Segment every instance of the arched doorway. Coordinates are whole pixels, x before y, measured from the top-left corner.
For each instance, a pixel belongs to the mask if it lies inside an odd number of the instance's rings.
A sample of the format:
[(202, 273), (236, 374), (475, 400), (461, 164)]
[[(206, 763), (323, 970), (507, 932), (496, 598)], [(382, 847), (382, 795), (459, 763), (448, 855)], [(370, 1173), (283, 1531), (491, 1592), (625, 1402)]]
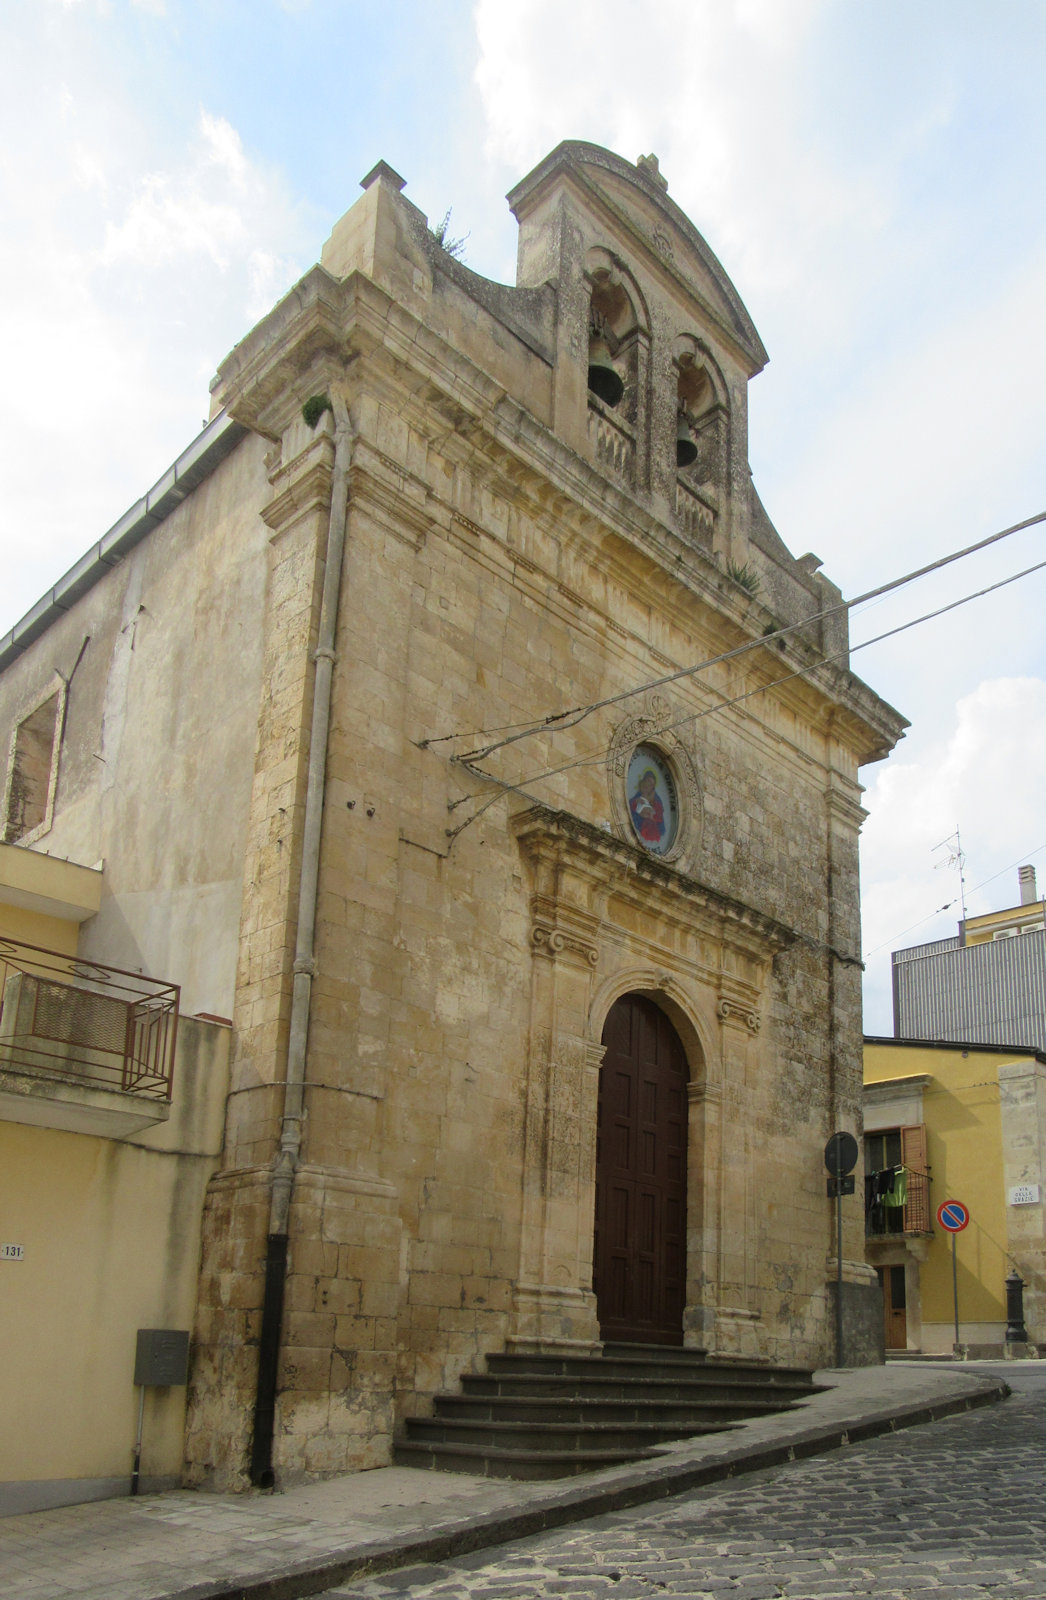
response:
[(614, 1002), (601, 1035), (605, 1050), (599, 1081), (594, 1257), (594, 1287), (602, 1339), (681, 1345), (686, 1273), (686, 1215), (687, 1061), (681, 1041), (667, 1016), (646, 996), (631, 993)]

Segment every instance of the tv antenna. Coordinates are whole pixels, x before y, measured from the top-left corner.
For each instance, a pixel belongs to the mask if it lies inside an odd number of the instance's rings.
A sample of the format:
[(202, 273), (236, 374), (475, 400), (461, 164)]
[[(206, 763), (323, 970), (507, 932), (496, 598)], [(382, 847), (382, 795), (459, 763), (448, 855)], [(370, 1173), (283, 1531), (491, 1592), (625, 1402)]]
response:
[(948, 849), (947, 857), (935, 863), (935, 868), (943, 867), (956, 869), (959, 877), (960, 895), (960, 902), (962, 910), (962, 919), (965, 923), (967, 916), (965, 896), (965, 881), (964, 872), (966, 857), (962, 849), (959, 829), (957, 824), (955, 832), (940, 842), (933, 850)]

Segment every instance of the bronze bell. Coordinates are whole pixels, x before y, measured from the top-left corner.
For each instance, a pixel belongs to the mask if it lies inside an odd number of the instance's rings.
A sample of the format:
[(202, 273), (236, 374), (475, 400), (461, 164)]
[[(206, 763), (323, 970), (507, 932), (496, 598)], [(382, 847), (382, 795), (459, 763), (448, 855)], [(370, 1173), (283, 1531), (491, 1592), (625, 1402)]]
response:
[(692, 436), (686, 412), (681, 408), (678, 413), (677, 424), (676, 454), (677, 466), (683, 468), (691, 466), (698, 457), (698, 448)]
[(610, 407), (616, 407), (624, 392), (624, 382), (612, 362), (608, 345), (602, 334), (596, 334), (589, 343), (588, 388)]

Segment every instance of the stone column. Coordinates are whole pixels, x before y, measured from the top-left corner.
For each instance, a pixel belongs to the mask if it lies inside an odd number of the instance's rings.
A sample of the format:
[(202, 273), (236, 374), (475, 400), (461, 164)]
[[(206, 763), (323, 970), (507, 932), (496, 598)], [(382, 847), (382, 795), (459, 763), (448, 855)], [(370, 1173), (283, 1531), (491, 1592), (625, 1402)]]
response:
[(597, 948), (578, 906), (572, 916), (560, 897), (565, 869), (553, 845), (532, 834), (522, 842), (538, 887), (531, 901), (532, 982), (523, 1161), (523, 1210), (519, 1276), (514, 1295), (515, 1329), (508, 1342), (515, 1349), (572, 1349), (588, 1353), (598, 1348), (598, 1325), (592, 1283), (592, 1242), (594, 1219), (595, 1139), (601, 1047), (585, 1037)]
[(723, 997), (717, 1007), (722, 1027), (723, 1090), (720, 1112), (720, 1239), (715, 1342), (715, 1350), (739, 1357), (760, 1357), (763, 1353), (759, 1305), (759, 1275), (756, 1257), (758, 1236), (753, 1145), (755, 1095), (750, 1091), (749, 1078), (757, 1059), (752, 1044), (761, 1021), (751, 1002)]
[(720, 1082), (690, 1081), (688, 1088), (687, 1186), (688, 1206), (687, 1251), (687, 1303), (684, 1310), (684, 1343), (695, 1348), (714, 1348), (720, 1259), (722, 1158), (722, 1088)]

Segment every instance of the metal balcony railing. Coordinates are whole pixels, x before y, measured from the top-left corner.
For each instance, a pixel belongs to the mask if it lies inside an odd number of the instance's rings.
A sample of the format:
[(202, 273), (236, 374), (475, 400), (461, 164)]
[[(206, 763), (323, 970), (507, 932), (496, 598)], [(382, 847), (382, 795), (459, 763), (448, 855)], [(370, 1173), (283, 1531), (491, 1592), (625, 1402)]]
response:
[(171, 1098), (180, 986), (161, 982), (137, 974), (0, 937), (0, 1073), (6, 1071), (87, 1086), (125, 1091), (166, 1102)]
[(930, 1180), (928, 1174), (906, 1168), (906, 1197), (903, 1205), (894, 1205), (885, 1200), (874, 1200), (866, 1191), (866, 1237), (911, 1234), (928, 1234), (932, 1232), (930, 1201)]

